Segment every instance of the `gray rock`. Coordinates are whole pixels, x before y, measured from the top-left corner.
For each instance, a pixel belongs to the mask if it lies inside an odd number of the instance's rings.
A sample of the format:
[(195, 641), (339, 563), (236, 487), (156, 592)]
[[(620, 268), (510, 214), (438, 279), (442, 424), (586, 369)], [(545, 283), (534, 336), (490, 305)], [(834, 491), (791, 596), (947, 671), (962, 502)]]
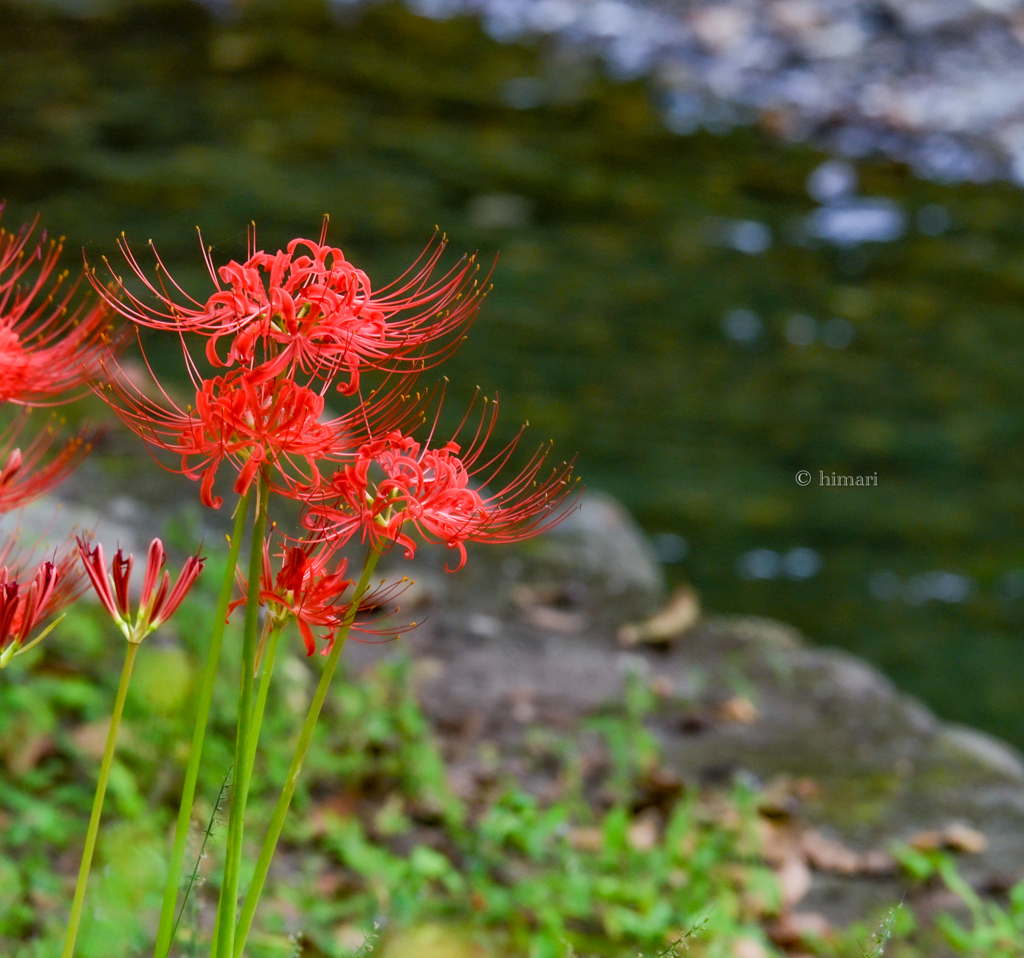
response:
[[(766, 619), (712, 616), (666, 648), (619, 649), (609, 628), (591, 627), (574, 634), (535, 629), (523, 609), (490, 622), (487, 630), (470, 631), (460, 610), (449, 608), (408, 639), (415, 655), (431, 664), (418, 687), (427, 714), (444, 730), (474, 728), (512, 753), (523, 746), (531, 723), (544, 723), (570, 732), (594, 715), (622, 709), (626, 676), (631, 673), (658, 690), (661, 701), (646, 723), (661, 741), (665, 767), (689, 783), (725, 784), (737, 778), (765, 784), (781, 776), (810, 779), (816, 790), (799, 807), (800, 819), (858, 852), (883, 850), (892, 842), (959, 823), (982, 832), (989, 841), (985, 853), (961, 857), (961, 872), (973, 883), (1020, 878), (1024, 864), (1024, 763), (1011, 747), (976, 731), (943, 723), (868, 664), (839, 650), (809, 647), (794, 629)], [(815, 873), (811, 891), (800, 907), (823, 912), (834, 922), (845, 923), (899, 898), (904, 890), (898, 878)]]
[(605, 595), (614, 599), (632, 594), (641, 594), (659, 598), (665, 590), (664, 576), (648, 539), (626, 510), (613, 497), (597, 492), (587, 492), (581, 499), (579, 507), (549, 533), (539, 538), (530, 551), (531, 559), (556, 577), (580, 576), (600, 587)]
[(60, 501), (53, 497), (46, 497), (28, 504), (22, 509), (0, 516), (0, 536), (16, 535), (20, 544), (26, 548), (33, 548), (40, 557), (57, 549), (77, 535), (88, 535), (103, 545), (108, 557), (120, 546), (125, 552), (144, 553), (151, 540), (142, 541), (143, 534), (138, 525), (125, 521), (125, 505), (133, 501), (121, 496), (117, 501), (118, 511), (102, 512), (92, 506)]
[(392, 578), (408, 576), (433, 599), (466, 610), (467, 614), (508, 616), (513, 608), (532, 610), (534, 626), (546, 620), (556, 632), (597, 625), (610, 626), (652, 613), (665, 598), (665, 577), (647, 538), (621, 504), (603, 493), (585, 492), (576, 508), (555, 528), (539, 537), (510, 545), (469, 544), (466, 568), (451, 574), (445, 570), (457, 564), (457, 553), (436, 545), (419, 545), (414, 561), (407, 561), (398, 549), (381, 559), (382, 574)]
[(987, 769), (1002, 779), (1012, 780), (1024, 786), (1024, 764), (1019, 753), (1005, 743), (986, 734), (964, 726), (948, 725), (941, 732), (937, 743), (937, 750), (945, 755), (947, 761), (955, 761), (959, 759), (973, 766)]

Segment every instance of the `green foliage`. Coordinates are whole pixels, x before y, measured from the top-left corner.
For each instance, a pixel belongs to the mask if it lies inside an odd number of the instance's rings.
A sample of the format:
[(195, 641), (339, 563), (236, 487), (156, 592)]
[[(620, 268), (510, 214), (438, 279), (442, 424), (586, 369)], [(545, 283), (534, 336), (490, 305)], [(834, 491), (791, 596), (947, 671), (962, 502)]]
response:
[(958, 873), (949, 857), (942, 855), (937, 862), (936, 869), (943, 882), (969, 908), (971, 921), (969, 926), (964, 925), (951, 915), (943, 914), (938, 917), (937, 922), (951, 944), (962, 954), (984, 958), (1014, 958), (1024, 953), (1024, 881), (1017, 885), (1010, 891), (1008, 904), (1005, 908), (994, 902), (982, 900), (974, 890)]
[(652, 771), (657, 764), (659, 756), (657, 740), (644, 723), (644, 718), (653, 707), (655, 697), (640, 672), (632, 668), (626, 673), (625, 688), (625, 708), (623, 716), (597, 716), (586, 724), (604, 737), (611, 757), (612, 769), (610, 788), (617, 803), (625, 805), (631, 803), (636, 782)]
[[(560, 761), (566, 785), (559, 797), (544, 801), (524, 790), (497, 754), (495, 784), (469, 801), (452, 794), (444, 758), (414, 698), (409, 663), (397, 658), (337, 684), (328, 700), (251, 943), (252, 958), (284, 958), (292, 954), (349, 958), (361, 944), (384, 951), (408, 941), (458, 941), (467, 955), (620, 958), (689, 955), (726, 958), (754, 942), (776, 955), (766, 933), (783, 908), (775, 877), (758, 856), (757, 794), (742, 786), (726, 796), (689, 791), (661, 806), (642, 806), (639, 785), (661, 759), (645, 723), (655, 705), (638, 674), (629, 679), (624, 710), (598, 718), (580, 735), (599, 738), (608, 757), (607, 776), (585, 787), (572, 771), (579, 742), (536, 730), (530, 746)], [(96, 724), (114, 693), (105, 678), (122, 648), (111, 629), (104, 645), (81, 657), (77, 636), (62, 627), (33, 662), (8, 668), (0, 684), (1, 802), (5, 822), (0, 839), (0, 952), (13, 958), (49, 958), (59, 950), (95, 773)], [(141, 954), (152, 933), (189, 725), (188, 709), (153, 708), (139, 701), (128, 715), (81, 939), (82, 958)], [(942, 880), (971, 910), (969, 926), (944, 915), (938, 923), (949, 949), (971, 958), (1000, 958), (1019, 953), (1024, 916), (1024, 885), (1014, 890), (1006, 908), (981, 900), (941, 855), (896, 848), (900, 863), (919, 882)], [(265, 826), (287, 763), (294, 726), (315, 676), (298, 643), (282, 649), (264, 726), (265, 756), (254, 771), (250, 821), (254, 836)], [(216, 807), (226, 766), (203, 781), (189, 863), (197, 868), (176, 938), (182, 955), (202, 954), (217, 891), (204, 878), (216, 874), (223, 838)], [(828, 958), (861, 958), (880, 942), (901, 958), (921, 958), (934, 943), (905, 909), (826, 941), (807, 941), (805, 951)], [(184, 660), (195, 670), (194, 654), (184, 642), (176, 646), (142, 646), (156, 663)], [(230, 756), (230, 716), (211, 728), (210, 755)], [(73, 621), (103, 631), (95, 607), (80, 606)], [(229, 695), (226, 668), (217, 695)], [(25, 730), (46, 735), (43, 748)], [(200, 608), (209, 599), (200, 592), (192, 600)]]

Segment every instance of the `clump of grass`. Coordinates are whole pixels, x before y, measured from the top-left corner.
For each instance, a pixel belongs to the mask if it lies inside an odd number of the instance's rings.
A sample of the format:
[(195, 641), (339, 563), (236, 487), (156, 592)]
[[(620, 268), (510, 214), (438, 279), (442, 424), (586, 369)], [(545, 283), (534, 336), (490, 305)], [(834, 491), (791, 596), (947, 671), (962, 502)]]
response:
[(879, 929), (872, 934), (869, 944), (869, 951), (865, 953), (865, 958), (882, 958), (887, 944), (893, 937), (902, 906), (902, 902), (890, 909)]
[(190, 938), (193, 956), (199, 956), (199, 910), (194, 900), (190, 898), (193, 889), (203, 884), (204, 880), (200, 874), (201, 866), (207, 855), (207, 848), (215, 829), (223, 824), (220, 815), (227, 797), (233, 769), (229, 767), (217, 795), (207, 825), (203, 829), (194, 867), (185, 881), (181, 904), (174, 926), (172, 937), (176, 934), (186, 910), (189, 910), (192, 918)]

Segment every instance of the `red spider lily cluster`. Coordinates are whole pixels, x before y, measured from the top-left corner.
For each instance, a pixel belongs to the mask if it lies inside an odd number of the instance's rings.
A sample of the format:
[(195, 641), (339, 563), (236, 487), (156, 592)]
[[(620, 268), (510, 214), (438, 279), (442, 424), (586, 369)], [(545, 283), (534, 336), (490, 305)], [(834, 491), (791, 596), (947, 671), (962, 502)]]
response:
[(74, 596), (73, 572), (70, 567), (74, 559), (60, 561), (44, 560), (30, 574), (20, 565), (0, 565), (0, 668), (6, 666), (14, 656), (33, 647), (55, 626), (56, 621), (29, 641), (31, 634), (40, 623), (69, 602)]
[(17, 419), (0, 437), (0, 515), (18, 509), (48, 492), (63, 481), (81, 462), (91, 449), (91, 438), (86, 434), (70, 438), (53, 456), (47, 456), (56, 438), (57, 430), (50, 423), (23, 447), (17, 444), (29, 418), (23, 412)]
[(536, 454), (524, 469), (495, 494), (484, 492), (508, 460), (512, 448), (507, 447), (487, 460), (484, 445), (494, 425), (497, 409), (493, 404), (484, 428), (479, 429), (463, 455), (459, 442), (449, 441), (435, 449), (395, 430), (359, 448), (352, 463), (335, 472), (316, 497), (309, 497), (305, 523), (315, 534), (344, 541), (358, 533), (377, 550), (393, 542), (404, 547), (408, 559), (415, 555), (416, 544), (409, 533), (415, 531), (426, 541), (436, 542), (458, 551), (457, 572), (466, 562), (465, 542), (513, 542), (534, 535), (560, 520), (562, 513), (557, 509), (569, 480), (569, 466), (557, 471), (539, 485), (536, 480), (545, 460), (543, 452)]
[(101, 602), (130, 643), (138, 644), (173, 615), (201, 573), (205, 560), (197, 556), (188, 558), (178, 579), (172, 589), (170, 573), (164, 569), (166, 553), (159, 538), (154, 539), (149, 547), (146, 570), (139, 605), (133, 618), (129, 593), (129, 582), (134, 560), (132, 554), (126, 558), (120, 548), (111, 563), (111, 573), (107, 573), (103, 546), (99, 544), (92, 546), (81, 538), (77, 538), (78, 549), (86, 572)]
[[(261, 475), (274, 493), (301, 502), (308, 540), (286, 551), (275, 582), (264, 568), (260, 602), (296, 618), (309, 652), (315, 648), (312, 627), (326, 628), (328, 648), (346, 610), (334, 599), (350, 586), (343, 564), (332, 566), (334, 552), (356, 537), (379, 552), (396, 543), (412, 558), (416, 535), (457, 551), (457, 569), (466, 563), (466, 542), (512, 542), (541, 532), (564, 516), (571, 469), (567, 464), (541, 477), (545, 456), (541, 450), (515, 477), (500, 479), (516, 443), (495, 454), (484, 449), (495, 425), (496, 403), (487, 404), (469, 443), (414, 439), (413, 430), (425, 421), (429, 394), (414, 393), (414, 379), (453, 350), (474, 318), (484, 292), (472, 257), (435, 278), (445, 240), (432, 243), (409, 271), (391, 286), (375, 291), (367, 275), (349, 263), (341, 250), (326, 243), (326, 224), (318, 241), (297, 238), (273, 254), (257, 249), (251, 233), (247, 260), (215, 268), (207, 252), (205, 256), (214, 291), (204, 302), (190, 297), (172, 280), (157, 254), (155, 277), (150, 279), (126, 244), (121, 247), (134, 276), (144, 284), (154, 303), (141, 300), (117, 277), (109, 289), (94, 282), (110, 306), (137, 325), (203, 338), (207, 376), (183, 344), (195, 399), (182, 407), (154, 379), (155, 389), (144, 389), (114, 366), (109, 383), (97, 390), (126, 424), (154, 450), (176, 456), (176, 470), (199, 483), (202, 503), (217, 509), (223, 502), (213, 489), (222, 465), (232, 470), (234, 492), (244, 495)], [(351, 407), (337, 416), (326, 413), (327, 395)], [(365, 393), (362, 385), (368, 372), (376, 373), (377, 388)]]
[[(436, 282), (430, 279), (443, 245), (425, 254), (419, 270), (391, 288), (372, 294), (367, 276), (347, 263), (341, 250), (327, 245), (298, 239), (274, 255), (252, 250), (245, 263), (232, 262), (216, 271), (206, 258), (217, 290), (202, 304), (183, 294), (157, 260), (158, 278), (168, 277), (159, 290), (147, 277), (128, 248), (122, 246), (134, 273), (158, 296), (159, 309), (145, 305), (117, 280), (116, 295), (99, 287), (111, 306), (140, 326), (203, 335), (210, 367), (229, 369), (222, 375), (201, 376), (191, 356), (186, 355), (196, 388), (194, 403), (183, 409), (162, 390), (157, 402), (124, 375), (113, 375), (105, 396), (125, 423), (152, 446), (180, 456), (180, 472), (201, 483), (201, 499), (216, 509), (223, 503), (213, 492), (214, 477), (225, 460), (237, 471), (234, 491), (243, 496), (262, 467), (274, 477), (274, 490), (296, 499), (315, 491), (321, 483), (320, 464), (344, 461), (367, 439), (384, 430), (407, 426), (416, 416), (401, 399), (415, 374), (443, 355), (474, 316), (480, 292), (473, 281), (474, 265), (468, 260)], [(368, 368), (387, 371), (397, 378), (386, 392), (365, 397), (348, 414), (325, 420), (325, 396), (334, 380), (343, 395), (358, 395), (360, 372)], [(223, 357), (217, 348), (223, 338), (231, 339)], [(176, 298), (163, 291), (167, 285), (178, 291)]]
[[(111, 322), (116, 315), (107, 303), (94, 295), (78, 296), (80, 282), (66, 284), (66, 273), (56, 273), (62, 243), (47, 239), (45, 232), (34, 239), (35, 222), (13, 233), (0, 228), (0, 403), (20, 409), (0, 435), (0, 515), (18, 509), (52, 490), (80, 463), (91, 447), (92, 438), (87, 432), (71, 438), (52, 452), (58, 433), (51, 421), (36, 436), (21, 440), (30, 423), (29, 407), (56, 405), (70, 401), (85, 384), (93, 380), (120, 339)], [(62, 609), (78, 594), (81, 577), (73, 550), (65, 549), (37, 564), (29, 554), (17, 551), (15, 534), (10, 534), (0, 549), (0, 669), (15, 656), (36, 644), (54, 625), (30, 640), (32, 633), (43, 621)]]
[(25, 225), (16, 235), (0, 228), (0, 401), (29, 405), (52, 405), (69, 401), (68, 392), (78, 389), (97, 374), (114, 338), (110, 305), (94, 297), (84, 298), (78, 307), (73, 306), (79, 282), (65, 288), (66, 273), (54, 274), (63, 244), (47, 238), (45, 231), (36, 241), (32, 239), (36, 223)]
[[(267, 610), (267, 629), (279, 627), (291, 620), (296, 622), (308, 655), (313, 655), (317, 648), (317, 630), (323, 630), (321, 654), (328, 655), (333, 648), (336, 635), (353, 607), (345, 593), (355, 584), (348, 574), (348, 558), (336, 556), (337, 547), (331, 543), (318, 545), (308, 540), (281, 548), (275, 555), (277, 572), (271, 554), (270, 538), (263, 543), (263, 562), (260, 580), (259, 604)], [(358, 612), (371, 612), (390, 602), (402, 591), (405, 581), (390, 585), (386, 584), (361, 597)], [(239, 573), (237, 577), (243, 596), (228, 607), (230, 611), (247, 603), (248, 581)], [(363, 634), (394, 635), (394, 628), (383, 633), (362, 621), (354, 621), (354, 628)]]
[[(101, 397), (168, 467), (197, 482), (204, 505), (222, 507), (216, 486), (226, 472), (238, 498), (228, 564), (210, 637), (157, 934), (156, 958), (168, 958), (173, 944), (178, 893), (226, 618), (245, 604), (232, 788), (214, 958), (233, 958), (243, 952), (260, 894), (343, 643), (352, 630), (384, 636), (396, 630), (371, 617), (399, 595), (407, 581), (370, 583), (379, 556), (396, 544), (411, 559), (420, 540), (442, 544), (458, 556), (452, 572), (466, 564), (468, 542), (512, 542), (537, 534), (563, 518), (570, 504), (570, 465), (545, 471), (546, 449), (538, 450), (517, 473), (506, 474), (517, 443), (488, 452), (498, 405), (485, 400), (473, 427), (467, 415), (453, 435), (436, 440), (440, 413), (431, 390), (416, 390), (416, 379), (458, 347), (484, 296), (473, 257), (439, 272), (445, 240), (433, 242), (398, 281), (379, 289), (326, 240), (326, 223), (318, 241), (297, 238), (273, 254), (257, 249), (251, 233), (246, 260), (215, 268), (208, 251), (204, 255), (214, 289), (204, 301), (191, 297), (171, 279), (159, 258), (151, 279), (122, 240), (122, 252), (148, 297), (140, 298), (118, 277), (104, 287), (90, 270), (84, 298), (55, 271), (61, 244), (33, 239), (34, 223), (13, 236), (0, 230), (0, 400), (18, 412), (0, 432), (0, 514), (24, 505), (64, 479), (91, 447), (85, 433), (57, 447), (54, 427), (22, 442), (31, 408), (65, 402), (84, 385)], [(73, 957), (129, 683), (141, 642), (177, 611), (203, 569), (204, 559), (193, 555), (173, 582), (160, 539), (151, 543), (137, 605), (129, 590), (134, 558), (118, 548), (108, 569), (103, 547), (84, 539), (37, 564), (9, 538), (0, 548), (0, 668), (41, 639), (55, 623), (44, 624), (81, 590), (80, 561), (101, 603), (128, 640), (70, 914), (63, 957)], [(247, 799), (279, 637), (294, 620), (308, 655), (327, 655), (247, 892), (239, 908)], [(180, 402), (153, 377), (152, 388), (117, 363), (117, 348), (139, 327), (170, 332), (179, 337), (194, 393)], [(299, 503), (301, 536), (266, 531), (273, 496)], [(368, 547), (366, 562), (357, 577), (340, 551), (353, 540)], [(248, 578), (235, 568), (246, 529), (252, 530)], [(185, 345), (196, 337), (205, 342), (197, 357)], [(236, 575), (244, 597), (231, 602)], [(120, 331), (110, 321), (118, 317), (130, 320)], [(433, 418), (426, 437), (415, 432)]]
[[(203, 302), (190, 296), (171, 278), (157, 255), (155, 277), (150, 279), (124, 241), (121, 251), (150, 300), (139, 299), (116, 274), (110, 289), (93, 282), (110, 307), (139, 327), (169, 331), (179, 337), (194, 389), (194, 399), (178, 403), (157, 380), (147, 389), (111, 362), (108, 382), (93, 387), (153, 452), (174, 457), (169, 467), (200, 483), (200, 500), (214, 509), (223, 504), (214, 487), (224, 466), (239, 497), (230, 549), (237, 558), (253, 489), (256, 501), (248, 579), (238, 574), (246, 598), (230, 603), (232, 580), (226, 579), (220, 596), (223, 611), (245, 604), (233, 788), (217, 927), (216, 958), (233, 958), (242, 951), (302, 764), (344, 641), (353, 628), (374, 632), (361, 615), (400, 592), (402, 584), (369, 588), (378, 557), (396, 543), (412, 558), (418, 536), (456, 551), (459, 569), (466, 563), (466, 542), (510, 542), (535, 535), (565, 516), (571, 469), (567, 464), (541, 476), (546, 455), (542, 449), (512, 478), (501, 478), (517, 442), (493, 454), (485, 450), (495, 425), (496, 405), (487, 403), (470, 440), (460, 440), (467, 418), (451, 439), (435, 442), (438, 417), (425, 440), (412, 433), (427, 421), (432, 393), (415, 391), (415, 379), (453, 350), (474, 318), (483, 293), (472, 257), (435, 277), (445, 240), (431, 244), (409, 271), (389, 287), (374, 290), (369, 277), (326, 241), (326, 221), (319, 240), (295, 239), (273, 254), (257, 249), (251, 232), (247, 259), (215, 268), (208, 252), (204, 255), (214, 290)], [(237, 908), (244, 839), (246, 797), (280, 630), (294, 619), (310, 656), (321, 642), (327, 658), (240, 913)], [(213, 685), (204, 679), (157, 938), (157, 958), (168, 955), (174, 934), (174, 911)], [(119, 554), (108, 578), (101, 550), (81, 546), (87, 569), (106, 606), (133, 642), (158, 614), (149, 574), (139, 614), (130, 621), (127, 598), (128, 561)], [(272, 495), (300, 503), (303, 538), (285, 537), (275, 553), (265, 532)], [(355, 538), (369, 546), (366, 562), (356, 582), (339, 550)], [(215, 669), (224, 619), (215, 622), (206, 674)], [(77, 892), (68, 941), (73, 945), (84, 892)], [(185, 345), (196, 336), (206, 343), (198, 359)], [(344, 407), (340, 413), (327, 413), (327, 397)], [(259, 606), (265, 611), (262, 636), (257, 640)], [(172, 607), (178, 587), (165, 600)]]
[[(350, 396), (358, 391), (360, 370), (370, 368), (394, 371), (421, 370), (445, 357), (475, 313), (480, 292), (472, 280), (476, 271), (472, 257), (436, 281), (432, 276), (444, 249), (444, 242), (433, 244), (405, 275), (391, 285), (373, 293), (368, 276), (348, 262), (340, 249), (326, 245), (326, 223), (319, 242), (297, 238), (275, 254), (255, 250), (255, 235), (250, 233), (249, 254), (244, 264), (233, 261), (217, 270), (206, 253), (207, 268), (217, 290), (203, 303), (191, 298), (171, 279), (157, 256), (157, 274), (168, 279), (156, 285), (149, 279), (126, 244), (121, 247), (132, 270), (161, 304), (153, 308), (122, 287), (123, 303), (111, 298), (109, 304), (140, 325), (173, 331), (198, 333), (207, 338), (206, 356), (213, 367), (242, 367), (258, 381), (284, 376), (289, 379), (334, 380), (341, 372), (349, 375), (336, 389)], [(223, 359), (218, 351), (219, 341), (230, 336), (230, 343)], [(180, 294), (176, 299), (167, 293), (168, 284)]]

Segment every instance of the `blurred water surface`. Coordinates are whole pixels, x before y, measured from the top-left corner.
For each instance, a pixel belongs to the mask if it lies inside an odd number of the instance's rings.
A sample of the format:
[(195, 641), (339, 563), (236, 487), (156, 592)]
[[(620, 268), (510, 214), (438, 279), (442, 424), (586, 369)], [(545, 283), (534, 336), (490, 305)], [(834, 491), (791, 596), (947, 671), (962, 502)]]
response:
[[(447, 368), (451, 416), (480, 387), (501, 393), (503, 437), (528, 418), (531, 437), (573, 454), (588, 485), (620, 495), (650, 531), (672, 577), (694, 581), (709, 608), (774, 615), (800, 625), (816, 641), (840, 645), (869, 657), (944, 716), (973, 723), (1024, 744), (1024, 537), (1024, 376), (1024, 193), (1008, 183), (947, 185), (922, 181), (896, 163), (834, 160), (803, 145), (782, 145), (757, 128), (681, 136), (666, 129), (656, 91), (647, 81), (615, 82), (590, 55), (554, 39), (498, 45), (471, 19), (430, 20), (393, 4), (343, 12), (315, 3), (250, 3), (217, 16), (196, 3), (114, 4), (84, 18), (43, 5), (0, 5), (0, 187), (8, 229), (40, 211), (47, 226), (98, 264), (123, 229), (140, 254), (151, 237), (174, 275), (197, 295), (208, 291), (194, 227), (200, 225), (218, 263), (244, 254), (246, 224), (255, 220), (261, 245), (274, 249), (296, 235), (317, 235), (323, 213), (331, 213), (331, 238), (379, 284), (400, 274), (440, 225), (456, 250), (479, 250), (496, 284), (467, 343)], [(150, 341), (155, 366), (170, 372), (177, 356)], [(875, 477), (871, 485), (820, 484), (833, 476)]]

